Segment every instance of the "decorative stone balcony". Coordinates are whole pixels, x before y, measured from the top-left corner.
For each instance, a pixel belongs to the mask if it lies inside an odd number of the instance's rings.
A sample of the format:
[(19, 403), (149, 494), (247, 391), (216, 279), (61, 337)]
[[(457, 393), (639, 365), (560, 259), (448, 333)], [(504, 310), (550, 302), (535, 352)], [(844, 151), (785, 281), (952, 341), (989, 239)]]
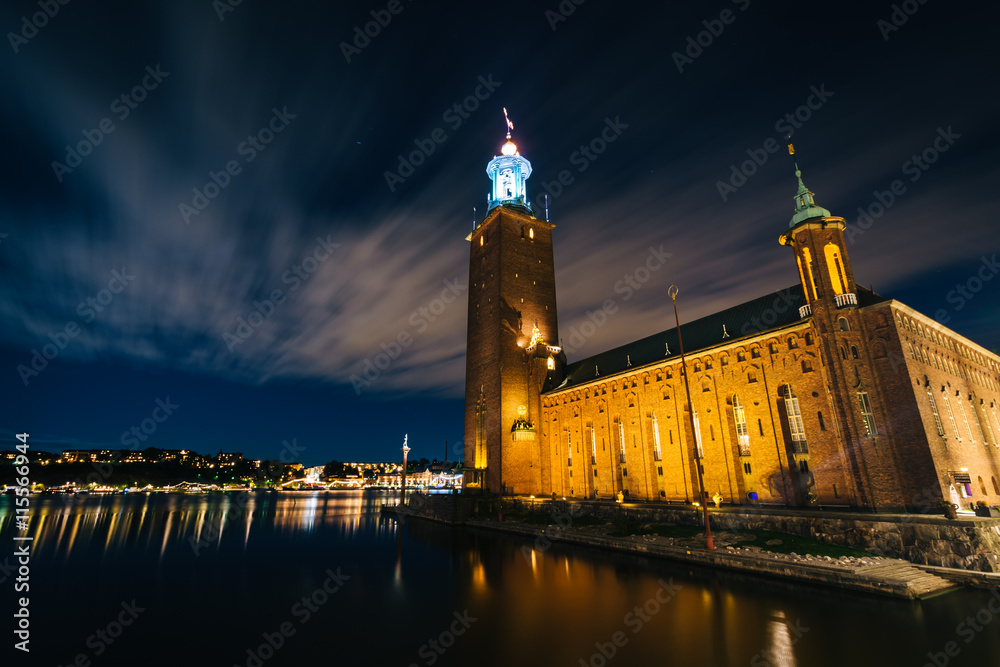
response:
[(811, 304), (807, 304), (800, 307), (799, 310), (800, 318), (805, 318), (812, 315), (811, 308)]
[(850, 306), (857, 306), (857, 297), (855, 293), (847, 293), (843, 294), (837, 295), (835, 297), (836, 308), (844, 308)]

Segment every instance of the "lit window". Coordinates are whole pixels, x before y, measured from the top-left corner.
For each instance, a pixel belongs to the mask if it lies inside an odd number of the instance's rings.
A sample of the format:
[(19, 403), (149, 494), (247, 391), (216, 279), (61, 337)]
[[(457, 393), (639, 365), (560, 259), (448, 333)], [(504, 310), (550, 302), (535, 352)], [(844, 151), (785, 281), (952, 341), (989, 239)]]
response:
[(932, 412), (938, 432), (939, 436), (944, 436), (945, 432), (943, 427), (932, 391), (929, 388), (927, 392)]
[(529, 238), (533, 240), (534, 236), (533, 228), (529, 228)]
[(661, 445), (657, 418), (654, 413), (652, 416), (652, 426), (654, 441), (654, 460), (658, 461), (662, 460)]
[(555, 365), (554, 358), (550, 357), (549, 357), (547, 361), (547, 366), (549, 370), (553, 370), (555, 369)]
[(619, 418), (618, 422), (618, 426), (620, 447), (620, 456), (621, 464), (625, 466), (626, 460), (626, 451), (624, 435), (624, 427), (623, 423)]
[(572, 443), (571, 432), (567, 430), (566, 434), (567, 436), (567, 456), (568, 466), (572, 466)]
[(808, 453), (808, 449), (798, 400), (790, 386), (786, 384), (783, 391), (787, 418), (793, 446), (793, 452), (803, 454)]
[(966, 414), (963, 407), (961, 399), (956, 399), (956, 403), (958, 404), (960, 414), (966, 427), (970, 440), (970, 441), (975, 442)]
[(750, 451), (749, 446), (750, 442), (745, 417), (745, 411), (737, 395), (733, 395), (733, 408), (734, 422), (736, 428), (739, 452), (739, 456), (750, 456)]
[(858, 392), (858, 398), (867, 435), (873, 438), (878, 435), (869, 399), (868, 392)]
[(947, 395), (943, 395), (943, 399), (945, 403), (950, 421), (957, 441), (961, 441), (961, 438), (954, 415), (952, 407)]
[(700, 422), (698, 414), (695, 409), (693, 412), (694, 433), (696, 449), (695, 457), (699, 459), (704, 458), (700, 428)]

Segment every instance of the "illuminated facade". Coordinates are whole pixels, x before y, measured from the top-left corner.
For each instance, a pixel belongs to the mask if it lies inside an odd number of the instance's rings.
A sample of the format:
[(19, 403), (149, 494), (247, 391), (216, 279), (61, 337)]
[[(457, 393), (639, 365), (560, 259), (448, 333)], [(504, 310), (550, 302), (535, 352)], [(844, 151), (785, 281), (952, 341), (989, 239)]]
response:
[(467, 485), (503, 493), (613, 498), (620, 492), (631, 499), (697, 501), (697, 465), (702, 465), (707, 494), (735, 504), (838, 505), (881, 511), (934, 508), (943, 497), (966, 507), (978, 501), (1000, 504), (1000, 357), (907, 306), (857, 286), (847, 252), (844, 219), (817, 205), (796, 168), (798, 187), (793, 215), (779, 242), (793, 250), (799, 284), (682, 325), (692, 403), (686, 400), (677, 330), (671, 329), (568, 365), (562, 351), (544, 341), (558, 341), (550, 224), (532, 216), (522, 187), (516, 200), (491, 201), (491, 209), (471, 235), (470, 282), (465, 434)]

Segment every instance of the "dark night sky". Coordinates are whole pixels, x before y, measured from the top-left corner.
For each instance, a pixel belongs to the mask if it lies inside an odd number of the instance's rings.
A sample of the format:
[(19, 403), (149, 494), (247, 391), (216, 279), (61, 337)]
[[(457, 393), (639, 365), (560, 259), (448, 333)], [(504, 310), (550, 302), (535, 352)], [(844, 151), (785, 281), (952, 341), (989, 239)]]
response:
[[(553, 28), (546, 10), (557, 11), (557, 2), (459, 3), (408, 2), (348, 63), (340, 45), (389, 3), (243, 2), (219, 19), (217, 1), (165, 3), (70, 2), (27, 40), (7, 34), (1, 60), (5, 146), (0, 194), (0, 440), (27, 430), (36, 448), (113, 446), (167, 397), (178, 406), (145, 444), (273, 458), (294, 438), (307, 465), (341, 459), (394, 460), (406, 432), (417, 456), (439, 456), (462, 438), (468, 248), (473, 206), (483, 215), (489, 184), (484, 168), (503, 142), (505, 106), (515, 124), (514, 138), (535, 169), (527, 184), (532, 200), (565, 169), (574, 181), (551, 199), (561, 334), (565, 340), (604, 299), (615, 298), (620, 310), (570, 357), (572, 361), (673, 325), (665, 287), (678, 283), (683, 318), (693, 319), (797, 282), (791, 253), (776, 243), (791, 215), (795, 183), (778, 122), (812, 100), (793, 138), (804, 179), (822, 205), (851, 222), (898, 178), (906, 190), (850, 247), (857, 280), (932, 316), (940, 310), (955, 330), (993, 350), (1000, 346), (1000, 280), (988, 282), (969, 300), (952, 297), (999, 249), (995, 230), (998, 184), (995, 20), (982, 3), (927, 2), (891, 33), (878, 25), (893, 13), (891, 3), (615, 2), (588, 0)], [(725, 202), (716, 184), (770, 139), (782, 145)], [(358, 394), (350, 379), (403, 332), (414, 340)], [(629, 298), (614, 286), (660, 246), (673, 257)], [(238, 170), (203, 210), (185, 220), (180, 209), (232, 160)], [(233, 345), (224, 338), (277, 288), (284, 297), (245, 341)], [(385, 175), (438, 129), (445, 140), (390, 189)], [(20, 33), (36, 2), (4, 2), (0, 20), (4, 33)], [(53, 338), (65, 345), (26, 385), (18, 369)], [(722, 31), (679, 71), (674, 54), (708, 28)], [(924, 172), (906, 164), (950, 130), (953, 141)], [(599, 136), (610, 118), (620, 133), (593, 161), (576, 152)], [(54, 173), (86, 134), (101, 140), (70, 172)], [(273, 121), (282, 130), (258, 150), (245, 141)], [(325, 261), (311, 262), (319, 240), (337, 245)], [(450, 283), (460, 295), (452, 304), (435, 303)], [(132, 108), (118, 99), (146, 80)], [(479, 90), (463, 117), (452, 111)], [(112, 298), (97, 312), (86, 299)]]

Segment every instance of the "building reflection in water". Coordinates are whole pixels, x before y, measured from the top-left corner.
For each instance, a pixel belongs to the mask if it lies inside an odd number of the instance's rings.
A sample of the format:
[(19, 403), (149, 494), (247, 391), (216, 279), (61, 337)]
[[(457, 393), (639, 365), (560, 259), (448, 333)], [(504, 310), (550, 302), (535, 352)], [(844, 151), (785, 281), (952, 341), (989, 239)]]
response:
[[(244, 552), (256, 533), (310, 534), (321, 528), (334, 528), (346, 539), (356, 534), (378, 509), (378, 498), (364, 497), (363, 491), (338, 491), (326, 493), (276, 493), (272, 492), (199, 494), (145, 494), (94, 496), (32, 496), (30, 528), (35, 551), (50, 552), (66, 560), (76, 551), (97, 549), (106, 554), (113, 554), (130, 544), (141, 543), (149, 547), (155, 544), (161, 559), (175, 549), (184, 548), (198, 554), (208, 550), (219, 550), (236, 536)], [(0, 506), (0, 531), (13, 531), (15, 518), (12, 503)]]

